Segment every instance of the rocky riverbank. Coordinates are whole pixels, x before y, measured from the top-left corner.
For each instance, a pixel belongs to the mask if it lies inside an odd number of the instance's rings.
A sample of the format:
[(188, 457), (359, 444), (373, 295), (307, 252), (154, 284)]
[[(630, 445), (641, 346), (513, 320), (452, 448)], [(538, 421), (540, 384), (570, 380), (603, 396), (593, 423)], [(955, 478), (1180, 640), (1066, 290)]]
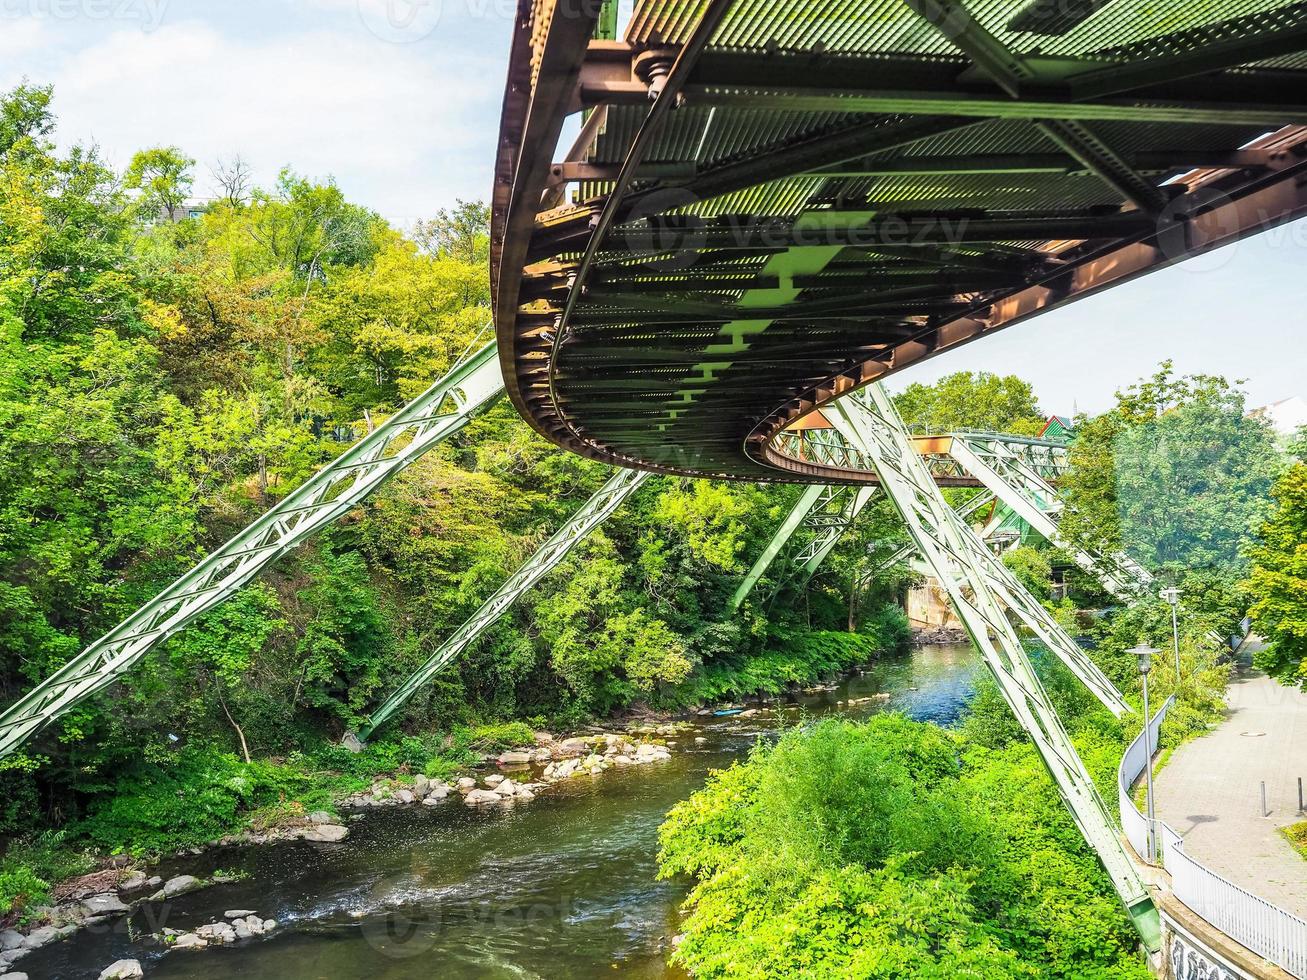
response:
[[(534, 744), (514, 747), (483, 760), (481, 771), (443, 779), (401, 772), (374, 781), (367, 790), (340, 798), (333, 804), (339, 815), (326, 809), (288, 818), (276, 826), (229, 835), (213, 842), (210, 846), (255, 845), (292, 840), (334, 845), (349, 838), (348, 822), (363, 815), (348, 811), (371, 807), (438, 806), (452, 800), (477, 809), (528, 803), (554, 784), (574, 778), (595, 777), (611, 769), (642, 766), (668, 759), (679, 738), (692, 727), (686, 721), (654, 724), (634, 723), (623, 731), (601, 731), (561, 738), (545, 731), (535, 733)], [(57, 905), (30, 909), (28, 928), (0, 931), (0, 980), (25, 980), (25, 974), (6, 972), (30, 952), (136, 910), (142, 905), (164, 902), (231, 878), (220, 873), (206, 879), (182, 874), (166, 879), (129, 866), (121, 857), (102, 870), (61, 883), (56, 892)], [(260, 918), (254, 910), (231, 910), (222, 919), (185, 932), (166, 928), (152, 937), (170, 950), (195, 950), (260, 938), (276, 928), (276, 920)], [(110, 965), (102, 975), (105, 979), (141, 977), (136, 960), (123, 960)], [(193, 847), (187, 854), (203, 852)]]

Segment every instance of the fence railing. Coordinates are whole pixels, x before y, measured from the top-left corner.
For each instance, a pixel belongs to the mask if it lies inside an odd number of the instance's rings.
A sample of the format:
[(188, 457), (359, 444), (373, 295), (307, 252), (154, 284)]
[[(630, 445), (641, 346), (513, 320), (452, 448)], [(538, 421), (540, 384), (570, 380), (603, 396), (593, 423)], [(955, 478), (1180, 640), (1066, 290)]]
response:
[[(1219, 875), (1184, 852), (1183, 838), (1165, 822), (1154, 821), (1163, 865), (1169, 875), (1173, 896), (1220, 932), (1300, 980), (1307, 980), (1307, 922)], [(1148, 819), (1135, 807), (1130, 790), (1151, 760), (1146, 758), (1142, 732), (1126, 749), (1118, 769), (1118, 795), (1122, 827), (1129, 842), (1139, 856), (1146, 855), (1148, 847)], [(1175, 700), (1172, 695), (1149, 723), (1149, 744), (1156, 747), (1158, 730)]]
[[(1136, 853), (1146, 860), (1150, 860), (1148, 849), (1148, 819), (1135, 807), (1131, 793), (1133, 785), (1143, 773), (1148, 762), (1142, 731), (1129, 745), (1123, 755), (1118, 768), (1118, 798), (1121, 823), (1126, 837)], [(1149, 745), (1156, 751), (1161, 725), (1176, 699), (1173, 694), (1159, 709), (1149, 723)]]

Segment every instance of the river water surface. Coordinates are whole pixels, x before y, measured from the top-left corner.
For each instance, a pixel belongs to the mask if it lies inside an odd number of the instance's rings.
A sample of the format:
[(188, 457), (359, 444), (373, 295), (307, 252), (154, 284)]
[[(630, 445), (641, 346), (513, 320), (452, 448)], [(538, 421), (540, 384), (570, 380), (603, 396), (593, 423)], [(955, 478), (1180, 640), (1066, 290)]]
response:
[[(351, 837), (341, 844), (288, 843), (228, 849), (169, 864), (165, 872), (206, 874), (217, 868), (242, 871), (245, 877), (182, 897), (161, 910), (146, 909), (100, 933), (89, 930), (32, 954), (15, 965), (33, 978), (93, 978), (118, 957), (139, 958), (150, 978), (256, 978), (260, 980), (388, 980), (402, 978), (670, 978), (684, 975), (665, 963), (687, 883), (655, 881), (658, 827), (670, 807), (702, 786), (708, 773), (744, 756), (759, 737), (771, 738), (779, 722), (773, 716), (695, 719), (695, 730), (676, 738), (671, 760), (556, 783), (531, 803), (486, 811), (458, 805), (373, 809), (351, 822)], [(885, 658), (828, 690), (802, 697), (781, 715), (789, 721), (833, 713), (857, 717), (887, 709), (946, 725), (956, 721), (970, 696), (980, 664), (970, 645), (919, 647), (903, 657)], [(204, 950), (164, 952), (148, 935), (162, 928), (192, 929), (238, 907), (279, 921), (271, 938)], [(889, 698), (851, 708), (838, 702), (888, 693)]]

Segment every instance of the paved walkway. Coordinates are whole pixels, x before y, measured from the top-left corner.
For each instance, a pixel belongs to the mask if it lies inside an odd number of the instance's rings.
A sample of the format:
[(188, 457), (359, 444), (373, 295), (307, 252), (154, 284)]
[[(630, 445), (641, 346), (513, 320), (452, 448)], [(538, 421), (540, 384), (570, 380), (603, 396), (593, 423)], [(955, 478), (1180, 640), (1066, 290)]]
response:
[[(1156, 814), (1185, 838), (1185, 851), (1221, 875), (1307, 920), (1307, 863), (1278, 832), (1278, 828), (1307, 818), (1298, 812), (1297, 777), (1307, 782), (1307, 695), (1299, 689), (1286, 687), (1247, 667), (1231, 680), (1226, 719), (1211, 733), (1182, 745), (1155, 779)], [(1268, 817), (1262, 817), (1259, 784), (1266, 781)]]

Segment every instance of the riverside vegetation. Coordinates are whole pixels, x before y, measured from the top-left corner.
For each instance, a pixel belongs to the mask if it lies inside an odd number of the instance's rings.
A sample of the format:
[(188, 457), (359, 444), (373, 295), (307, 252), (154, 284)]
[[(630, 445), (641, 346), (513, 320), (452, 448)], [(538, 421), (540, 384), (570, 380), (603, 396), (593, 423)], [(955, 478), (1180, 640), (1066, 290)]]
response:
[[(102, 866), (106, 855), (151, 856), (308, 818), (385, 781), (448, 780), (486, 756), (532, 744), (532, 733), (647, 712), (668, 712), (813, 682), (907, 643), (909, 631), (897, 604), (912, 576), (899, 567), (860, 584), (860, 571), (906, 539), (881, 499), (800, 591), (769, 577), (739, 613), (728, 612), (734, 586), (794, 501), (795, 488), (669, 479), (652, 480), (356, 755), (338, 742), (605, 479), (605, 468), (547, 446), (503, 403), (418, 462), (358, 511), (281, 561), (255, 583), (149, 655), (115, 686), (66, 716), (0, 765), (0, 926), (32, 919), (60, 882)], [(87, 145), (55, 151), (51, 90), (25, 84), (0, 98), (0, 700), (7, 705), (425, 387), (480, 339), (489, 316), (487, 208), (463, 202), (402, 233), (325, 182), (284, 170), (273, 188), (252, 187), (240, 162), (213, 168), (220, 194), (195, 217), (178, 218), (195, 184), (196, 164), (175, 147), (145, 149), (118, 175)], [(1037, 875), (1013, 794), (1035, 794), (1038, 832), (1070, 843), (1080, 897), (1114, 910), (1109, 889), (1076, 844), (1019, 734), (989, 691), (959, 737), (886, 720), (895, 743), (880, 760), (896, 800), (929, 802), (938, 836), (914, 838), (876, 816), (886, 802), (851, 797), (868, 828), (846, 821), (822, 875), (862, 868), (846, 884), (883, 897), (934, 877), (944, 908), (925, 902), (913, 930), (950, 939), (964, 919), (1022, 964), (1034, 934), (992, 922), (1016, 861)], [(1108, 499), (1114, 437), (1142, 421), (1222, 426), (1252, 464), (1185, 503), (1236, 524), (1279, 465), (1264, 430), (1242, 418), (1241, 394), (1219, 379), (1174, 379), (1166, 368), (1089, 426), (1071, 489), (1084, 540), (1120, 542), (1141, 520), (1117, 521), (1125, 503)], [(764, 784), (762, 769), (810, 753), (832, 779), (874, 750), (859, 729), (827, 724), (734, 771), (672, 817), (665, 869), (717, 878), (731, 852), (746, 864), (755, 803), (721, 817), (739, 828), (691, 863), (692, 812), (728, 784), (743, 795)], [(965, 373), (903, 391), (898, 405), (910, 425), (1038, 431), (1043, 415), (1023, 380)], [(1211, 559), (1185, 577), (1187, 620), (1231, 629), (1243, 611), (1240, 562)], [(1098, 627), (1104, 664), (1126, 678), (1124, 651), (1142, 632), (1159, 639), (1170, 623), (1157, 603), (1125, 611)], [(1032, 541), (1005, 559), (1042, 596), (1063, 557)], [(1106, 603), (1092, 583), (1073, 572), (1056, 614), (1080, 630), (1078, 609)], [(964, 815), (912, 774), (915, 758), (956, 795), (984, 788), (987, 807)], [(1175, 725), (1200, 726), (1212, 709), (1216, 675), (1187, 691)], [(710, 928), (697, 910), (680, 956), (710, 974)], [(1078, 737), (1098, 733), (1104, 772), (1122, 734), (1086, 708)], [(807, 953), (817, 972), (838, 973), (837, 955), (820, 935)], [(739, 866), (735, 879), (789, 895), (808, 878), (765, 881)], [(952, 818), (990, 842), (962, 861)], [(1149, 558), (1179, 579), (1186, 555), (1174, 548)], [(795, 842), (795, 860), (812, 861), (814, 840)], [(1125, 943), (1118, 913), (1103, 934)], [(1224, 535), (1209, 550), (1223, 560), (1233, 540)]]

